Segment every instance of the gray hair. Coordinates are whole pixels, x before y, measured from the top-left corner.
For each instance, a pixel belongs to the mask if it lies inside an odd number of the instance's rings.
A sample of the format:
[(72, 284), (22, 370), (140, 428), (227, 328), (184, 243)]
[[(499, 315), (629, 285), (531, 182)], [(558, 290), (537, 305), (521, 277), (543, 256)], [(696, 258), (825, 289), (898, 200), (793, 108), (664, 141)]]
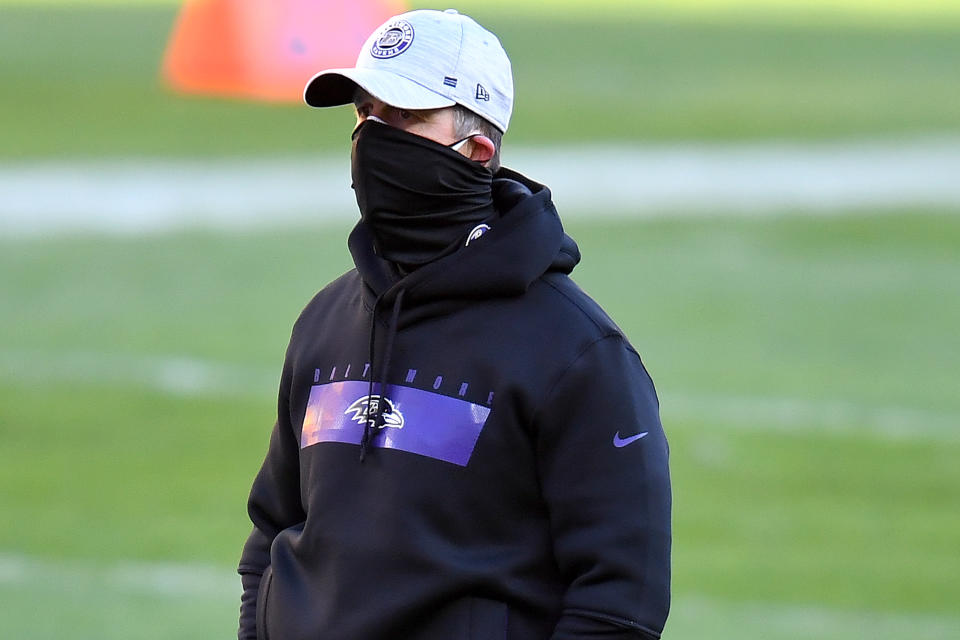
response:
[(481, 116), (462, 105), (458, 104), (453, 106), (454, 112), (454, 120), (455, 134), (459, 139), (474, 134), (479, 134), (488, 138), (493, 142), (495, 149), (493, 155), (486, 165), (494, 174), (500, 169), (500, 151), (503, 134), (497, 127)]

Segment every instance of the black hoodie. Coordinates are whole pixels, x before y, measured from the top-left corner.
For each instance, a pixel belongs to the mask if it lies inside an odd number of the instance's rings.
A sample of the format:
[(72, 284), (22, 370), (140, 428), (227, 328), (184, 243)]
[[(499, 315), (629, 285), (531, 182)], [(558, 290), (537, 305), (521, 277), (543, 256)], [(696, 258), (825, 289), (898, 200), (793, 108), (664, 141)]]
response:
[(653, 384), (639, 357), (617, 326), (568, 276), (580, 258), (575, 242), (565, 235), (547, 189), (503, 168), (494, 182), (495, 202), (501, 215), (486, 233), (465, 247), (403, 276), (373, 252), (369, 230), (360, 222), (348, 241), (357, 267), (327, 286), (308, 304), (293, 328), (280, 383), (278, 415), (265, 461), (253, 485), (247, 507), (254, 526), (238, 567), (243, 580), (239, 639), (246, 640), (546, 640), (659, 638), (669, 607), (671, 504), (667, 450)]

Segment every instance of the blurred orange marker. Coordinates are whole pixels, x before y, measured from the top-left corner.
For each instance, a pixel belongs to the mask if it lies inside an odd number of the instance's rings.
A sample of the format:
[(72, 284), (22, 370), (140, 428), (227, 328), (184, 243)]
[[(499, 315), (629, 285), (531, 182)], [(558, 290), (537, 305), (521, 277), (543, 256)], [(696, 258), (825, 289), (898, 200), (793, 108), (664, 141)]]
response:
[(406, 11), (404, 0), (187, 0), (180, 12), (165, 53), (162, 69), (163, 80), (176, 91), (279, 101), (300, 101), (305, 82), (323, 68), (353, 66), (362, 44), (374, 29), (391, 16)]

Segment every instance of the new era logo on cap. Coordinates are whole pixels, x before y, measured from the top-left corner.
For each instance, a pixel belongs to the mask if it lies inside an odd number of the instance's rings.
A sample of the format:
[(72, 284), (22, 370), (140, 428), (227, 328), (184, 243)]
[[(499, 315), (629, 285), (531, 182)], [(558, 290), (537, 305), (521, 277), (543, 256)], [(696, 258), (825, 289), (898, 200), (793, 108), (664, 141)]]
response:
[(310, 106), (325, 107), (351, 103), (357, 84), (375, 97), (395, 107), (410, 109), (432, 109), (460, 104), (486, 119), (503, 131), (507, 130), (513, 106), (513, 82), (510, 62), (497, 37), (470, 18), (454, 11), (414, 10), (389, 19), (369, 37), (361, 50), (355, 68), (331, 69), (316, 74), (305, 87), (304, 98)]

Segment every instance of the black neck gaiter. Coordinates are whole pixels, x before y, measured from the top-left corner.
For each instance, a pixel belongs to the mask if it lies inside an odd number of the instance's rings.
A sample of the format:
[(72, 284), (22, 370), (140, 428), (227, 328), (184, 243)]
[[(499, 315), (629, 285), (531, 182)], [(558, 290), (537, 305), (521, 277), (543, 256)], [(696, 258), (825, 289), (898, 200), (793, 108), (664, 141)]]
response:
[(425, 264), (453, 251), (464, 242), (472, 229), (495, 216), (492, 194), (492, 174), (488, 169), (448, 147), (423, 137), (369, 119), (354, 130), (351, 162), (353, 185), (362, 220), (371, 228), (378, 255), (409, 269)]

